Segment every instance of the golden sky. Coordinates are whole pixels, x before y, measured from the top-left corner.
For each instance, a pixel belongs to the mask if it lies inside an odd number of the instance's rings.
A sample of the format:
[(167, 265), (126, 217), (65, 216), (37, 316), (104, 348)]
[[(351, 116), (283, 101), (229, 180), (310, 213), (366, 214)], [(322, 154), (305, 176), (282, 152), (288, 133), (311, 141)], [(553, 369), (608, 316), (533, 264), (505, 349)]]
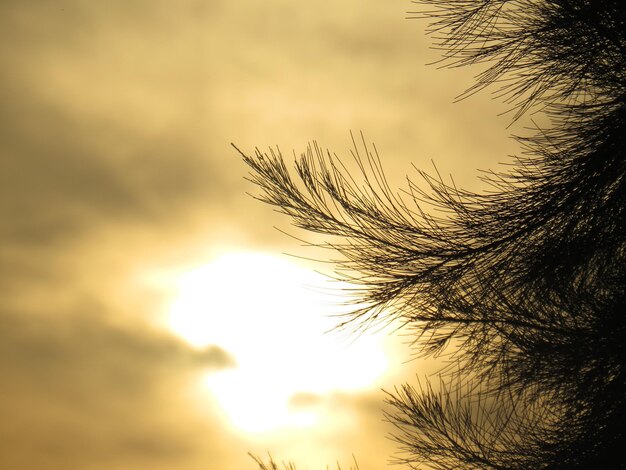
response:
[(477, 188), (476, 169), (492, 167), (517, 148), (507, 135), (505, 107), (485, 94), (454, 104), (452, 99), (470, 85), (475, 70), (441, 70), (425, 64), (436, 59), (420, 21), (404, 19), (410, 1), (166, 0), (5, 0), (0, 3), (0, 95), (0, 296), (0, 468), (225, 470), (255, 467), (246, 452), (299, 461), (302, 468), (324, 468), (337, 460), (347, 466), (355, 455), (362, 470), (383, 468), (394, 448), (381, 414), (383, 389), (421, 372), (401, 339), (380, 335), (355, 340), (339, 335), (313, 335), (330, 307), (301, 285), (322, 282), (309, 265), (281, 253), (316, 256), (273, 228), (289, 228), (289, 222), (246, 195), (256, 189), (243, 179), (247, 171), (229, 143), (246, 151), (278, 145), (287, 155), (315, 139), (341, 156), (351, 149), (350, 131), (363, 131), (368, 142), (375, 142), (392, 182), (400, 186), (413, 165), (429, 170), (433, 159), (443, 174), (454, 173), (457, 185)]

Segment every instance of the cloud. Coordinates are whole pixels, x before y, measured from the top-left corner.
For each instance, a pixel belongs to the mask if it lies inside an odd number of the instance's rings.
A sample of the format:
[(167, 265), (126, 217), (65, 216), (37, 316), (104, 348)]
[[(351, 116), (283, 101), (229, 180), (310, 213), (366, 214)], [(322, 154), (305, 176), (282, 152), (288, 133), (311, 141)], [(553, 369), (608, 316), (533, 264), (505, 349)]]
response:
[(173, 9), (168, 2), (112, 2), (95, 5), (89, 1), (67, 0), (59, 2), (3, 2), (0, 6), (1, 37), (0, 58), (4, 72), (0, 82), (0, 208), (0, 239), (5, 247), (47, 246), (49, 250), (110, 227), (150, 226), (153, 230), (167, 225), (170, 233), (188, 231), (190, 224), (202, 217), (207, 221), (236, 211), (232, 199), (244, 195), (242, 174), (227, 170), (235, 158), (226, 138), (219, 138), (213, 131), (219, 116), (208, 98), (214, 82), (204, 69), (208, 58), (191, 46), (206, 39), (209, 21), (220, 2), (181, 1)]
[(322, 403), (325, 399), (321, 395), (308, 392), (300, 392), (291, 396), (289, 400), (289, 406), (294, 409), (307, 408), (313, 407)]
[(0, 354), (0, 362), (4, 362), (4, 370), (24, 371), (23, 378), (37, 383), (54, 390), (61, 390), (68, 384), (67, 377), (74, 384), (85, 379), (79, 388), (89, 394), (93, 389), (111, 387), (125, 393), (139, 389), (164, 373), (178, 374), (205, 369), (216, 370), (237, 366), (234, 360), (224, 349), (214, 346), (198, 350), (165, 332), (151, 328), (138, 322), (127, 321), (128, 324), (119, 324), (119, 318), (113, 319), (111, 313), (94, 302), (84, 303), (83, 312), (67, 312), (51, 311), (44, 314), (25, 312), (10, 313), (6, 311), (0, 312), (0, 346), (5, 354)]
[(55, 243), (83, 234), (87, 229), (109, 224), (155, 223), (160, 224), (167, 220), (181, 224), (190, 205), (204, 203), (209, 209), (219, 196), (228, 200), (227, 185), (222, 182), (222, 173), (212, 166), (212, 162), (182, 136), (172, 132), (150, 137), (134, 134), (120, 123), (112, 123), (90, 117), (78, 116), (56, 105), (16, 91), (14, 84), (2, 85), (4, 106), (0, 113), (0, 148), (4, 157), (0, 160), (0, 236), (7, 242), (34, 245)]
[(396, 445), (387, 437), (392, 430), (392, 425), (383, 421), (384, 393), (376, 390), (364, 390), (351, 392), (334, 392), (317, 394), (306, 392), (294, 394), (289, 402), (292, 412), (316, 413), (322, 425), (314, 428), (295, 429), (273, 442), (269, 441), (263, 442), (263, 446), (254, 446), (250, 449), (254, 454), (262, 457), (269, 452), (277, 462), (294, 460), (298, 468), (333, 468), (336, 462), (347, 468), (353, 464), (353, 455), (361, 469), (376, 469), (387, 468), (388, 458), (395, 452)]
[(216, 430), (191, 415), (190, 402), (183, 392), (195, 375), (235, 366), (235, 361), (227, 352), (217, 347), (196, 350), (166, 333), (151, 330), (144, 326), (110, 322), (108, 312), (93, 305), (83, 305), (84, 311), (33, 313), (0, 311), (0, 367), (3, 385), (0, 406), (3, 422), (0, 426), (0, 466), (8, 468), (164, 468), (175, 463), (177, 468), (194, 468), (191, 463), (198, 452), (219, 453), (221, 446), (213, 437)]

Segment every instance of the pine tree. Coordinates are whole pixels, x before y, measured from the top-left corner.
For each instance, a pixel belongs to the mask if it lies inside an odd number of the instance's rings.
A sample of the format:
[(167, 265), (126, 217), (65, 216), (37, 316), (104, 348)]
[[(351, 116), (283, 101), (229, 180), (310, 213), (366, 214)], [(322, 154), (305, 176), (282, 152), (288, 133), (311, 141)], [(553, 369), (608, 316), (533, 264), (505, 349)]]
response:
[(515, 112), (514, 120), (529, 112), (543, 112), (551, 124), (519, 139), (523, 152), (508, 171), (486, 174), (489, 191), (475, 194), (422, 171), (420, 184), (410, 181), (405, 192), (392, 191), (385, 178), (376, 148), (362, 140), (354, 145), (354, 155), (363, 173), (358, 182), (335, 156), (313, 143), (289, 170), (280, 152), (241, 154), (251, 169), (250, 179), (262, 189), (259, 198), (291, 217), (295, 226), (330, 237), (322, 246), (340, 253), (335, 275), (355, 285), (355, 308), (341, 326), (364, 328), (378, 321), (400, 320), (414, 335), (414, 348), (425, 357), (445, 353), (450, 357), (438, 384), (401, 385), (387, 398), (396, 410), (387, 417), (397, 428), (396, 438), (402, 448), (398, 460), (411, 468), (462, 469), (507, 469), (626, 468), (622, 450), (626, 447), (626, 160), (623, 155), (626, 132), (626, 8), (620, 1), (560, 0), (418, 0), (421, 10), (410, 16), (431, 19), (430, 32), (443, 52), (443, 62), (452, 67), (483, 63), (488, 65), (466, 95), (494, 85)]

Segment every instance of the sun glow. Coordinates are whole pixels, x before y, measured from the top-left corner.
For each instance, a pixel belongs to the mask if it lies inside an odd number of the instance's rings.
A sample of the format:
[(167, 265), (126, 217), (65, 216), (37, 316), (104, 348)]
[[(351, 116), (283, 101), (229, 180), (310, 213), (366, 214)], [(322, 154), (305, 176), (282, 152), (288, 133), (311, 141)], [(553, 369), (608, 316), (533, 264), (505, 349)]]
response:
[(293, 406), (291, 399), (298, 393), (323, 395), (336, 391), (353, 391), (370, 387), (387, 368), (387, 361), (382, 345), (382, 335), (374, 336), (364, 335), (354, 341), (342, 341), (336, 334), (326, 333), (337, 321), (324, 314), (337, 312), (337, 298), (321, 291), (330, 289), (326, 277), (274, 256), (260, 253), (236, 253), (222, 256), (205, 265), (181, 275), (177, 280), (178, 294), (171, 306), (168, 321), (169, 328), (195, 346), (218, 345), (234, 356), (237, 363), (237, 368), (207, 375), (204, 382), (234, 426), (246, 432), (264, 432), (281, 428), (312, 426), (320, 418), (314, 407)]

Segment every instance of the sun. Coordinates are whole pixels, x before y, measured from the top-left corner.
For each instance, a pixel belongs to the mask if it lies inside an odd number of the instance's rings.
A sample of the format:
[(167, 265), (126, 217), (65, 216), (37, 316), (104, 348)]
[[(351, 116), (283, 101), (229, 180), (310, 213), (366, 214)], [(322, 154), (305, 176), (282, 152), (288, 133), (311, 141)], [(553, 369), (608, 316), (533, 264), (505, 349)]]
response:
[(255, 252), (224, 254), (205, 265), (182, 274), (176, 279), (177, 294), (170, 307), (167, 322), (169, 328), (195, 347), (218, 345), (233, 355), (237, 363), (236, 368), (208, 375), (204, 382), (232, 424), (241, 430), (252, 433), (269, 431), (281, 428), (311, 426), (320, 418), (313, 409), (289, 406), (294, 396), (304, 393), (323, 395), (335, 391), (353, 391), (369, 388), (388, 366), (381, 336), (363, 336), (353, 341), (342, 340), (337, 334), (328, 333), (337, 321), (327, 314), (337, 312), (338, 297), (331, 295), (328, 280), (322, 275), (276, 256)]

